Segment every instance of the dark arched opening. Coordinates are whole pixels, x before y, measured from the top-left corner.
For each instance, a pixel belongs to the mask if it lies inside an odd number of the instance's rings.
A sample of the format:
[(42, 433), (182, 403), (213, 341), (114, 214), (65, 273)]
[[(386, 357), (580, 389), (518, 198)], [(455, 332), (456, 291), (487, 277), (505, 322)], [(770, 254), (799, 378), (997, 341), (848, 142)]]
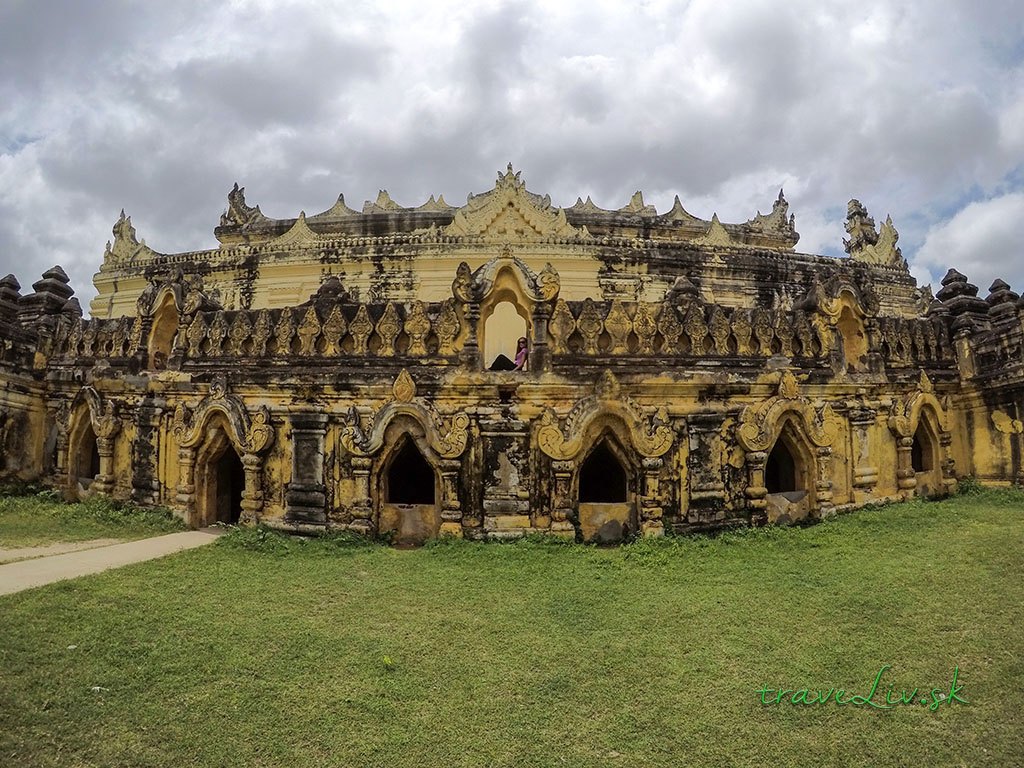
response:
[(769, 454), (765, 468), (765, 485), (769, 494), (798, 491), (797, 482), (796, 462), (790, 450), (783, 440), (779, 438)]
[(915, 433), (911, 449), (911, 459), (912, 467), (915, 473), (931, 471), (934, 467), (934, 461), (932, 441), (923, 423), (920, 423)]
[(216, 488), (216, 521), (230, 524), (237, 524), (241, 518), (242, 508), (242, 495), (245, 485), (244, 469), (241, 461), (233, 447), (228, 446), (216, 461), (213, 474)]
[(600, 442), (581, 465), (579, 477), (579, 501), (583, 503), (627, 503), (628, 493), (626, 472), (619, 460), (605, 442)]
[(86, 489), (92, 482), (100, 472), (100, 460), (95, 433), (90, 422), (85, 427), (78, 447), (78, 480)]
[(436, 491), (434, 471), (416, 447), (413, 441), (406, 439), (391, 463), (386, 476), (385, 502), (393, 504), (432, 505), (436, 504)]

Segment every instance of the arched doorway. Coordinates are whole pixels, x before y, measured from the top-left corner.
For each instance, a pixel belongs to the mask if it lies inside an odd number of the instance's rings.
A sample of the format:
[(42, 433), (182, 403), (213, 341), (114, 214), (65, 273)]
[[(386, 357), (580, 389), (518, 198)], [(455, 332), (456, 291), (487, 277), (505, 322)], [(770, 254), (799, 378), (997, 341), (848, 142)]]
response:
[(609, 432), (599, 438), (580, 464), (577, 477), (578, 521), (580, 535), (584, 541), (598, 543), (617, 543), (637, 532), (637, 520), (634, 485), (631, 479), (631, 463), (623, 449)]
[(922, 410), (918, 425), (913, 437), (911, 448), (911, 465), (916, 479), (915, 492), (919, 495), (930, 497), (940, 495), (945, 491), (942, 483), (941, 464), (939, 454), (939, 442), (935, 428), (926, 411)]
[(241, 521), (243, 492), (245, 487), (245, 476), (243, 464), (222, 423), (212, 421), (208, 429), (208, 436), (198, 453), (195, 471), (196, 512), (193, 526), (200, 527), (221, 523), (226, 524), (237, 524)]
[(767, 491), (767, 509), (768, 523), (787, 523), (807, 518), (814, 507), (814, 455), (792, 419), (787, 419), (783, 424), (766, 460), (764, 472), (765, 487)]
[(422, 434), (404, 433), (395, 435), (392, 449), (378, 470), (378, 534), (391, 537), (395, 544), (406, 545), (420, 544), (437, 536), (441, 526), (439, 477), (436, 470), (424, 455), (424, 450), (429, 452)]
[(90, 495), (92, 485), (101, 471), (99, 454), (95, 432), (88, 414), (83, 415), (84, 422), (79, 431), (78, 438), (72, 443), (69, 467), (69, 479), (73, 498), (83, 500)]
[(148, 368), (152, 370), (161, 370), (165, 368), (172, 352), (174, 340), (178, 331), (179, 317), (173, 293), (167, 290), (161, 299), (159, 307), (154, 314), (148, 345)]

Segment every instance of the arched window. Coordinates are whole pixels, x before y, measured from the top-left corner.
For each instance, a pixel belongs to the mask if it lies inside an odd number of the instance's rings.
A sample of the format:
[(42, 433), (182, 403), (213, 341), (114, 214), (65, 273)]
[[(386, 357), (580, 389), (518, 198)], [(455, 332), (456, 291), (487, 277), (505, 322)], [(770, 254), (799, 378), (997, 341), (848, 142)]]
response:
[(165, 293), (158, 310), (154, 314), (148, 347), (148, 367), (153, 370), (161, 370), (165, 368), (172, 351), (174, 340), (178, 330), (178, 313), (173, 294)]
[(395, 504), (436, 505), (436, 494), (435, 475), (432, 468), (419, 451), (413, 441), (407, 438), (392, 460), (386, 476), (385, 502)]
[(865, 370), (867, 366), (868, 341), (861, 320), (849, 306), (844, 306), (840, 314), (837, 326), (842, 338), (846, 368), (847, 372), (853, 372)]
[(580, 467), (579, 476), (579, 502), (584, 503), (627, 503), (628, 494), (626, 472), (619, 460), (609, 447), (607, 441), (603, 441), (594, 448)]
[(797, 486), (797, 480), (796, 461), (785, 440), (780, 437), (776, 442), (769, 455), (765, 467), (765, 484), (769, 494), (789, 492), (800, 490)]
[(524, 337), (529, 338), (527, 322), (511, 301), (500, 301), (495, 307), (485, 321), (483, 339), (484, 366), (489, 370), (510, 370), (509, 362), (514, 364), (517, 350), (518, 339)]

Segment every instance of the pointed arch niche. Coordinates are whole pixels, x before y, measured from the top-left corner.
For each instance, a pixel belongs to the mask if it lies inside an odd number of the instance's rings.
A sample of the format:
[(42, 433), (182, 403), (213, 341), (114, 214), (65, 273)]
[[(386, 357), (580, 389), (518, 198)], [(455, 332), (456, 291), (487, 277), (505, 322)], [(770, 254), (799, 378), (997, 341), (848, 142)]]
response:
[(578, 457), (574, 481), (577, 534), (583, 541), (603, 544), (623, 541), (638, 532), (638, 460), (628, 435), (628, 428), (611, 419), (589, 432), (594, 435), (589, 442), (590, 447)]
[[(112, 400), (101, 397), (92, 386), (81, 389), (72, 401), (65, 445), (66, 454), (64, 465), (67, 470), (64, 496), (69, 500), (83, 500), (96, 493), (110, 494), (114, 491), (113, 459), (116, 435), (121, 431), (115, 405)], [(58, 464), (61, 457), (58, 446)]]
[(806, 518), (816, 506), (815, 482), (817, 478), (815, 449), (803, 434), (795, 415), (791, 413), (781, 420), (777, 437), (767, 454), (764, 471), (768, 523), (786, 523)]
[(153, 314), (147, 348), (148, 354), (148, 368), (152, 370), (160, 370), (165, 369), (172, 352), (179, 325), (179, 314), (174, 292), (170, 290), (164, 290), (161, 294)]
[(241, 521), (243, 510), (242, 504), (245, 487), (245, 474), (241, 456), (231, 439), (231, 428), (223, 413), (215, 412), (206, 423), (205, 436), (196, 453), (195, 473), (196, 509), (193, 524), (197, 527), (209, 526), (216, 523), (237, 524)]
[(889, 426), (895, 437), (897, 456), (896, 468), (897, 486), (905, 496), (915, 495), (942, 496), (954, 492), (956, 488), (955, 464), (951, 452), (952, 437), (948, 403), (940, 402), (927, 375), (922, 371), (916, 391), (909, 393), (903, 400), (895, 403), (889, 421)]
[(375, 499), (377, 531), (380, 535), (390, 536), (396, 544), (406, 545), (420, 544), (439, 535), (442, 521), (442, 487), (441, 476), (438, 470), (439, 458), (428, 442), (426, 429), (418, 420), (407, 414), (401, 414), (393, 419), (384, 432), (385, 447), (376, 463), (376, 486)]
[(915, 490), (917, 494), (930, 497), (945, 494), (941, 469), (942, 461), (941, 440), (938, 427), (938, 418), (929, 406), (921, 409), (917, 427), (913, 434), (910, 453), (911, 465), (916, 481)]
[(846, 372), (851, 373), (866, 371), (868, 367), (869, 344), (865, 323), (865, 314), (855, 296), (848, 290), (844, 290), (836, 300), (835, 308), (837, 312), (836, 327), (842, 340), (843, 360), (843, 367)]
[(787, 371), (780, 376), (777, 393), (759, 404), (746, 406), (742, 412), (736, 434), (740, 447), (744, 450), (748, 484), (745, 490), (753, 523), (779, 522), (784, 523), (806, 518), (827, 516), (832, 510), (831, 450), (840, 429), (840, 423), (828, 403), (816, 406), (800, 394), (799, 385), (792, 373)]
[(87, 407), (69, 441), (69, 482), (72, 498), (82, 500), (89, 497), (94, 482), (101, 473), (100, 460), (96, 436)]
[(514, 363), (519, 338), (525, 337), (532, 347), (531, 319), (534, 302), (528, 297), (510, 266), (506, 265), (498, 270), (491, 293), (481, 304), (480, 313), (482, 332), (480, 341), (484, 367), (490, 371), (500, 354)]
[(548, 324), (560, 287), (560, 278), (549, 262), (539, 273), (534, 273), (522, 260), (512, 255), (511, 247), (506, 245), (499, 256), (488, 261), (473, 272), (466, 261), (459, 264), (452, 286), (453, 297), (464, 306), (468, 326), (461, 357), (465, 364), (474, 368), (490, 369), (499, 353), (514, 359), (517, 339), (526, 336), (529, 345), (528, 366), (535, 371), (544, 371), (549, 366), (548, 343)]

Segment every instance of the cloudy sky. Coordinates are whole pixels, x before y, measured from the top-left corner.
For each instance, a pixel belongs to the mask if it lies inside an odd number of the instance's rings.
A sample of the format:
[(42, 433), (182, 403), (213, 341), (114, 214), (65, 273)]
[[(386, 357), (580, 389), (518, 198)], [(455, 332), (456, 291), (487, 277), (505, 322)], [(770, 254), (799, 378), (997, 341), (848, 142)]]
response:
[(441, 192), (454, 205), (487, 188), (510, 160), (531, 188), (565, 207), (588, 195), (601, 207), (620, 208), (638, 188), (663, 212), (676, 194), (695, 215), (737, 222), (767, 210), (783, 186), (802, 237), (798, 251), (840, 255), (847, 200), (859, 197), (879, 224), (891, 213), (915, 277), (934, 284), (953, 265), (985, 290), (997, 276), (1024, 290), (1024, 7), (1018, 0), (887, 2), (692, 0), (688, 2), (341, 2), (117, 2), (113, 0), (0, 0), (0, 273), (15, 272), (26, 291), (44, 269), (60, 262), (86, 306), (107, 239), (122, 206), (150, 247), (166, 252), (215, 247), (213, 232), (234, 181), (272, 218), (323, 211), (342, 193), (355, 209), (385, 187), (399, 204), (416, 205)]

